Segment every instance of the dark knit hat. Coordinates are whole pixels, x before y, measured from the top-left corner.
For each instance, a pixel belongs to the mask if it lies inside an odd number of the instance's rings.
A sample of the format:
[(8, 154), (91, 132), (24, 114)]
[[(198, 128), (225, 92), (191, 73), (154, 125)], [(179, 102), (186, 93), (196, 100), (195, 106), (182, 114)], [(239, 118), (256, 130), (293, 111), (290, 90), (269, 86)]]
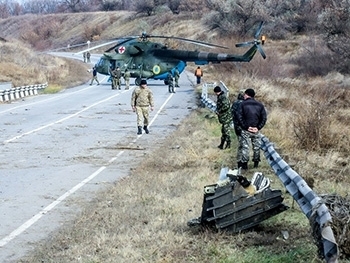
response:
[(253, 89), (249, 88), (250, 89), (246, 89), (244, 93), (251, 97), (254, 97), (255, 95), (255, 91)]
[(218, 86), (217, 85), (214, 89), (215, 94), (216, 93), (221, 92), (221, 88)]
[(146, 83), (148, 82), (144, 79), (142, 79), (140, 83), (140, 85), (148, 84)]

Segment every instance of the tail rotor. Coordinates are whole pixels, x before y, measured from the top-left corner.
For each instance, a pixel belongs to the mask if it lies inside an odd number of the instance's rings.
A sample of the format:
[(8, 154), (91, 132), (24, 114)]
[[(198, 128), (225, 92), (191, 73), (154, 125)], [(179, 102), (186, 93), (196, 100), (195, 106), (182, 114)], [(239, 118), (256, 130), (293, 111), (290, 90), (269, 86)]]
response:
[(261, 46), (262, 45), (264, 44), (266, 39), (264, 35), (263, 34), (259, 40), (260, 33), (261, 35), (262, 27), (264, 22), (262, 21), (259, 26), (254, 36), (254, 40), (252, 41), (238, 43), (237, 42), (236, 47), (241, 47), (250, 46), (252, 45), (256, 47), (256, 48), (260, 53), (265, 60), (266, 56), (266, 55)]

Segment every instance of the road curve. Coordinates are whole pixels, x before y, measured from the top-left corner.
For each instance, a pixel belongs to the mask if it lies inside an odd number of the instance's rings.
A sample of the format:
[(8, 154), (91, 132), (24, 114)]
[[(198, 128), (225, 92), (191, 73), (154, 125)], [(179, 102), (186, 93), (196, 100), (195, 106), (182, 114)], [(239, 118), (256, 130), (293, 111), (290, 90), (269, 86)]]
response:
[(161, 140), (175, 130), (180, 121), (188, 115), (195, 106), (195, 98), (192, 84), (195, 80), (191, 73), (185, 72), (180, 77), (180, 85), (175, 94), (169, 94), (165, 85), (160, 81), (147, 81), (155, 97), (155, 109), (151, 114), (150, 134), (137, 135), (136, 114), (131, 110), (130, 103), (131, 94), (134, 86), (129, 90), (112, 90), (105, 76), (100, 75), (101, 85), (83, 85), (63, 91), (57, 94), (33, 96), (7, 104), (0, 104), (0, 116), (2, 121), (0, 142), (2, 148), (0, 162), (0, 262), (6, 263), (14, 262), (31, 250), (37, 241), (47, 238), (51, 233), (74, 217), (79, 211), (79, 202), (85, 202), (94, 197), (95, 192), (129, 174), (130, 168), (135, 166), (145, 153), (153, 150)]

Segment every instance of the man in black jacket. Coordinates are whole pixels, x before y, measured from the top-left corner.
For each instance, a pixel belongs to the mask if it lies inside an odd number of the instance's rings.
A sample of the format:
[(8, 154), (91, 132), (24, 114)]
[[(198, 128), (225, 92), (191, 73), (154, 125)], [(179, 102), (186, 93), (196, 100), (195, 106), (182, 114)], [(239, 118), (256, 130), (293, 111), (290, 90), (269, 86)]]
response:
[(240, 105), (240, 109), (238, 112), (238, 118), (239, 126), (243, 129), (239, 141), (240, 147), (238, 147), (237, 156), (238, 167), (240, 167), (243, 169), (248, 169), (249, 153), (249, 142), (251, 141), (252, 146), (253, 150), (253, 154), (254, 168), (258, 167), (260, 160), (260, 131), (264, 126), (267, 120), (267, 116), (265, 108), (263, 104), (259, 102), (254, 99), (255, 95), (255, 91), (252, 89), (246, 89), (244, 95), (244, 101)]

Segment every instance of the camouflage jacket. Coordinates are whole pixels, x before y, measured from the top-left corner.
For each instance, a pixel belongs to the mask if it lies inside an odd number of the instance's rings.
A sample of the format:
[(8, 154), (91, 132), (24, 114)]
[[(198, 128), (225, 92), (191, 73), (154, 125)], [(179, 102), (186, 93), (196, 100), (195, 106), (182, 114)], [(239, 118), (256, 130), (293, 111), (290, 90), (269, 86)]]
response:
[(143, 87), (139, 87), (135, 88), (132, 94), (131, 102), (131, 106), (133, 107), (137, 106), (144, 107), (150, 106), (153, 107), (154, 105), (153, 93), (152, 92), (148, 87), (142, 88)]
[(124, 74), (124, 79), (126, 80), (130, 80), (130, 75), (132, 74), (128, 71), (127, 70)]
[(120, 79), (122, 75), (121, 70), (118, 70), (116, 69), (112, 71), (112, 76), (115, 78)]
[(232, 118), (230, 110), (230, 102), (225, 93), (223, 92), (221, 92), (217, 97), (216, 114), (217, 112), (219, 122), (222, 124), (227, 124), (231, 122), (232, 122)]
[(167, 81), (173, 81), (173, 76), (171, 72), (170, 71), (167, 75), (167, 79), (166, 77)]

